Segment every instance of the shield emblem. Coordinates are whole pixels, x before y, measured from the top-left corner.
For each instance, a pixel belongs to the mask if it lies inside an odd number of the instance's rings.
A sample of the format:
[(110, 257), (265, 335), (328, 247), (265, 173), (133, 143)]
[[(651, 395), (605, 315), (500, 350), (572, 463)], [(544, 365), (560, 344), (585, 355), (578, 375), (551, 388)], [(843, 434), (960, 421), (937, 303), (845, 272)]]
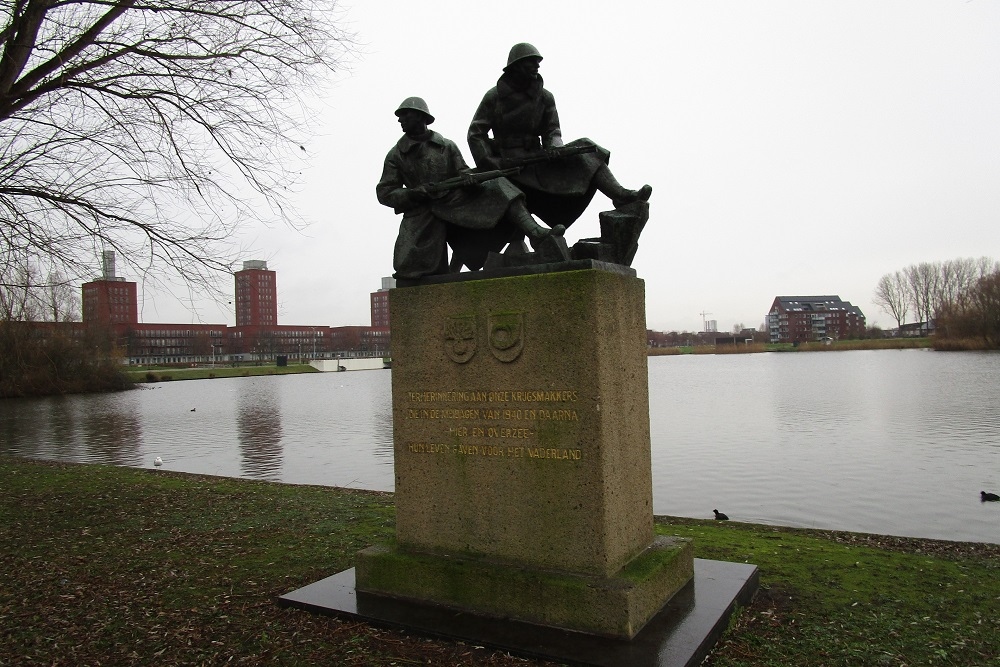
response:
[(447, 356), (456, 363), (467, 363), (474, 355), (477, 348), (475, 333), (475, 320), (473, 316), (459, 316), (447, 318), (444, 329), (444, 348)]
[(493, 313), (489, 315), (488, 320), (489, 333), (488, 337), (490, 350), (494, 357), (503, 362), (512, 362), (521, 354), (523, 347), (523, 313), (519, 312), (511, 313)]

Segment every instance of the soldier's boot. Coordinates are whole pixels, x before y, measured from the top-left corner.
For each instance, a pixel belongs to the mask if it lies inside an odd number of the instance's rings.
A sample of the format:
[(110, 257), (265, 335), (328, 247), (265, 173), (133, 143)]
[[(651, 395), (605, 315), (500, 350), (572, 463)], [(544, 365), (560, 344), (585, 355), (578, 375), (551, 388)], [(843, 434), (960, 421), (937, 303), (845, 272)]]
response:
[(626, 189), (619, 183), (606, 165), (602, 165), (595, 175), (594, 180), (596, 188), (610, 198), (615, 208), (621, 208), (629, 204), (641, 201), (648, 201), (651, 195), (652, 187), (647, 184), (636, 190)]
[(540, 225), (528, 211), (521, 200), (516, 200), (509, 209), (508, 215), (516, 227), (526, 235), (533, 249), (545, 239), (553, 236), (560, 237), (565, 234), (565, 226), (559, 225), (549, 228)]

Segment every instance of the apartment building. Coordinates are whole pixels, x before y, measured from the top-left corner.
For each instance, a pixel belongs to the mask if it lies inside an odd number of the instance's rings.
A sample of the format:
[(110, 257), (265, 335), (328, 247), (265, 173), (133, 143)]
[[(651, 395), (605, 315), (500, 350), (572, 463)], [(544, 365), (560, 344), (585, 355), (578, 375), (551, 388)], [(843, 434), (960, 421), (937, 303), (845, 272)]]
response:
[(865, 316), (859, 308), (835, 295), (822, 296), (776, 296), (766, 318), (771, 343), (781, 342), (790, 343), (816, 341), (828, 337), (836, 339), (859, 338), (866, 332), (866, 323)]

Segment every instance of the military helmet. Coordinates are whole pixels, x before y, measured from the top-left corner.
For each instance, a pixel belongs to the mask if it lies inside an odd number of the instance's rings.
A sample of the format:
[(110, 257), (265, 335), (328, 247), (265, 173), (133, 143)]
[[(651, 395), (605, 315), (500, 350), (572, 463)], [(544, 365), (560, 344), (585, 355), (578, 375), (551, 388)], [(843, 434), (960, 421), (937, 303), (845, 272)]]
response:
[(418, 111), (424, 114), (427, 118), (427, 123), (429, 124), (434, 122), (435, 118), (430, 113), (426, 103), (421, 97), (408, 97), (400, 104), (394, 114), (398, 116), (401, 111), (405, 109), (410, 109)]
[(527, 58), (533, 58), (542, 59), (540, 52), (532, 45), (528, 43), (517, 43), (511, 49), (508, 57), (507, 68), (517, 61)]

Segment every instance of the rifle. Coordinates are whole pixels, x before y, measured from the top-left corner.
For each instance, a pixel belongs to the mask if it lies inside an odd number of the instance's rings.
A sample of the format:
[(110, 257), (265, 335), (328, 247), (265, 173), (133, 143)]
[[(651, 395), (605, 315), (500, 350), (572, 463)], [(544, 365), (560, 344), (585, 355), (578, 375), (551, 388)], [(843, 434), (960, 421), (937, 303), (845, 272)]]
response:
[(547, 148), (543, 149), (538, 155), (533, 155), (528, 157), (506, 158), (507, 161), (519, 167), (523, 167), (535, 164), (553, 161), (572, 156), (588, 153), (596, 152), (597, 146), (593, 144), (587, 144), (575, 146), (563, 146)]
[(521, 165), (516, 167), (478, 172), (470, 172), (441, 181), (427, 183), (413, 189), (428, 194), (435, 194), (458, 188), (481, 183), (498, 178), (516, 174), (522, 170)]

